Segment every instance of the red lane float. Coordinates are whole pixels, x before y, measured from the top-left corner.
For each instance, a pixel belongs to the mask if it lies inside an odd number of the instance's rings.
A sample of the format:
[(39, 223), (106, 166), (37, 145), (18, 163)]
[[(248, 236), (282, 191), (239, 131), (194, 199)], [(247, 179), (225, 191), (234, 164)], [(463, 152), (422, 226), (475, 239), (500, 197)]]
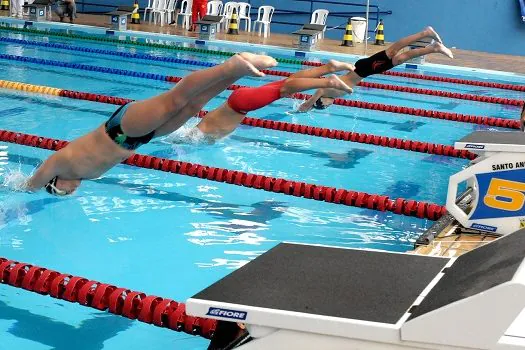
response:
[(484, 96), (461, 93), (457, 93), (444, 91), (410, 87), (402, 86), (381, 84), (377, 83), (361, 82), (358, 86), (369, 88), (382, 89), (409, 93), (420, 94), (442, 97), (474, 101), (488, 103), (508, 105), (518, 106), (522, 106), (525, 102), (521, 100), (488, 96)]
[[(414, 116), (454, 121), (475, 124), (516, 129), (520, 129), (520, 121), (495, 117), (468, 115), (459, 113), (445, 112), (392, 105), (359, 101), (338, 98), (334, 100), (334, 104), (343, 106), (388, 112), (402, 114), (406, 114)], [(304, 100), (310, 98), (312, 95), (301, 93), (294, 93), (291, 98)], [(228, 86), (228, 90), (234, 90), (247, 87), (240, 85), (234, 85)], [(178, 77), (172, 77), (178, 79), (177, 82), (182, 79)]]
[(185, 304), (168, 299), (133, 291), (81, 277), (65, 274), (41, 267), (0, 257), (0, 282), (11, 286), (89, 307), (153, 325), (210, 339), (213, 337), (217, 324), (216, 320), (187, 316), (185, 309)]
[[(486, 103), (500, 104), (505, 105), (522, 106), (525, 102), (521, 100), (488, 96), (484, 96), (462, 93), (457, 93), (444, 91), (410, 87), (386, 84), (365, 82), (363, 81), (358, 84), (360, 87), (386, 90), (425, 95), (442, 97), (474, 101)], [(270, 75), (286, 77), (290, 77), (293, 73), (289, 72), (272, 70), (263, 70), (264, 73)]]
[[(471, 160), (475, 159), (477, 155), (466, 150), (456, 150), (453, 146), (416, 141), (384, 136), (325, 128), (270, 120), (250, 117), (246, 117), (242, 120), (242, 124), (266, 129), (283, 131), (292, 133), (308, 135), (318, 137), (334, 139), (351, 142), (375, 145), (381, 147), (393, 148), (403, 150), (415, 152), (439, 155), (467, 159)], [(205, 111), (200, 111), (197, 117), (203, 117), (209, 112)]]
[[(386, 75), (416, 79), (434, 81), (443, 82), (466, 85), (485, 87), (517, 91), (525, 92), (525, 85), (508, 84), (491, 82), (479, 81), (464, 79), (446, 77), (438, 76), (432, 76), (414, 73), (410, 73), (394, 71), (388, 71), (380, 74)], [(324, 64), (319, 62), (303, 61), (301, 65), (316, 67), (321, 66)]]
[[(278, 121), (249, 117), (245, 117), (241, 123), (249, 126), (292, 133), (308, 135), (317, 137), (334, 139), (365, 144), (372, 144), (381, 147), (393, 148), (402, 150), (460, 158), (472, 160), (477, 157), (475, 154), (466, 150), (457, 150), (452, 146), (383, 136), (332, 129)], [(66, 90), (62, 90), (58, 96), (64, 97), (117, 105), (123, 105), (134, 100), (124, 98)], [(208, 113), (208, 111), (200, 111), (197, 117), (202, 117)]]
[[(446, 208), (440, 205), (401, 198), (391, 199), (387, 196), (366, 193), (300, 182), (220, 168), (138, 154), (135, 154), (121, 163), (133, 166), (151, 169), (220, 182), (224, 182), (239, 186), (260, 189), (266, 191), (343, 205), (366, 208), (381, 211), (388, 211), (401, 215), (437, 220), (446, 213)], [(56, 151), (66, 146), (69, 142), (61, 140), (54, 139), (4, 130), (0, 130), (0, 141), (12, 143)]]
[(454, 78), (438, 76), (429, 76), (421, 74), (411, 73), (392, 71), (388, 71), (381, 74), (402, 77), (410, 78), (415, 79), (426, 80), (459, 84), (476, 86), (493, 88), (525, 92), (525, 85), (521, 85), (507, 84), (491, 82), (477, 81), (465, 79)]

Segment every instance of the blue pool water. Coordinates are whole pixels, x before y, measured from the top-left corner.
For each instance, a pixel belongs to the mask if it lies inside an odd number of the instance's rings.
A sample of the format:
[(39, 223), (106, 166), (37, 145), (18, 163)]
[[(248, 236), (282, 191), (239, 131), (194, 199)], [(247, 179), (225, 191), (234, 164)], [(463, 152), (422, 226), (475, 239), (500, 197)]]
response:
[[(357, 248), (405, 251), (410, 249), (414, 241), (433, 222), (391, 214), (298, 198), (177, 175), (119, 165), (99, 179), (85, 182), (76, 195), (64, 199), (51, 197), (42, 192), (36, 194), (14, 193), (4, 186), (0, 193), (0, 256), (182, 301), (282, 241), (313, 243)], [(157, 140), (140, 149), (140, 153), (317, 184), (444, 204), (449, 176), (468, 164), (464, 160), (241, 126), (232, 136), (212, 146), (175, 145), (166, 140)], [(0, 349), (89, 349), (152, 348), (205, 349), (207, 341), (9, 287), (0, 284)], [(444, 144), (449, 144), (482, 126), (339, 106), (305, 115), (290, 114), (298, 101), (284, 99), (252, 114), (257, 117)], [(1, 128), (67, 140), (83, 135), (105, 121), (117, 106), (1, 89), (0, 94)], [(0, 60), (0, 74), (7, 80), (136, 99), (148, 98), (174, 87), (172, 83), (28, 63)], [(148, 61), (14, 44), (0, 44), (0, 53), (169, 75), (184, 76), (202, 67)], [(404, 106), (516, 119), (520, 110), (514, 107), (372, 89), (357, 88), (351, 99)], [(49, 155), (49, 151), (1, 143), (2, 178), (11, 178), (17, 172), (28, 174)], [(214, 56), (38, 36), (2, 33), (8, 37), (130, 52), (138, 52), (218, 63), (225, 58)], [(377, 75), (370, 81), (484, 95), (525, 99), (525, 93)], [(237, 84), (255, 86), (278, 79), (270, 76), (260, 79), (242, 78)], [(210, 102), (206, 110), (223, 104), (230, 92), (224, 92)], [(471, 74), (439, 71), (432, 74), (471, 78)], [(491, 80), (521, 82), (519, 77), (508, 78), (502, 75)], [(299, 66), (283, 64), (278, 69), (295, 72)]]

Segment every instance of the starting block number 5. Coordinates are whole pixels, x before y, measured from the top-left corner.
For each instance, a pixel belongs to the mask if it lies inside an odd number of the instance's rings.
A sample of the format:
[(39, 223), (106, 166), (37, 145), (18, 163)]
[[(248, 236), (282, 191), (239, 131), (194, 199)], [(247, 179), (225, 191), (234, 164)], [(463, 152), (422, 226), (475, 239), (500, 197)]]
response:
[(508, 211), (518, 211), (522, 209), (525, 203), (525, 183), (496, 178), (492, 178), (484, 199), (484, 204), (491, 208)]

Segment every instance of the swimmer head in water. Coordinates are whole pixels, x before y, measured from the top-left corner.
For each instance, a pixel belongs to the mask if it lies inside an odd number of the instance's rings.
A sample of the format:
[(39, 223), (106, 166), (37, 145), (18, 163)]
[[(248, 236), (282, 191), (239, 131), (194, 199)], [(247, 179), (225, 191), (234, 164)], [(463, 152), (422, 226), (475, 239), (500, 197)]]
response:
[(51, 195), (60, 196), (64, 196), (72, 194), (78, 188), (80, 184), (80, 180), (68, 180), (58, 179), (58, 177), (55, 177), (49, 181), (45, 186), (46, 191)]
[(322, 97), (318, 99), (313, 106), (316, 109), (320, 110), (325, 109), (332, 105), (334, 103), (334, 99), (329, 97)]

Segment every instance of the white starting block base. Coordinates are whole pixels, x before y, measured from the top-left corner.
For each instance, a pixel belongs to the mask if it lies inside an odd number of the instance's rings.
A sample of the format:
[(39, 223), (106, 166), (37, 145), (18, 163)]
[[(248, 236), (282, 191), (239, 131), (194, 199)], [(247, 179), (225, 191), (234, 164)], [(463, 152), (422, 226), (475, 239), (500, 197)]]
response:
[(47, 12), (50, 6), (50, 4), (49, 0), (36, 0), (29, 4), (23, 6), (28, 9), (29, 19), (29, 20), (37, 22), (41, 21), (45, 21), (47, 17)]
[(514, 349), (507, 342), (525, 342), (525, 336), (505, 336), (506, 331), (525, 306), (525, 230), (501, 238), (458, 258), (446, 258), (282, 243), (186, 301), (187, 313), (196, 316), (246, 324), (253, 340), (241, 345), (239, 349), (430, 349)]
[[(465, 227), (500, 234), (507, 234), (525, 227), (525, 132), (475, 132), (456, 142), (455, 147), (459, 149), (465, 149), (478, 154), (472, 165), (466, 169), (454, 175), (450, 179), (447, 200), (447, 210)], [(473, 203), (467, 213), (455, 204), (458, 188), (461, 183), (466, 183), (468, 187), (473, 189)]]
[(199, 21), (195, 23), (199, 26), (199, 39), (204, 40), (214, 40), (219, 29), (220, 23), (222, 17), (220, 16), (206, 15)]
[(305, 24), (301, 29), (296, 31), (291, 34), (298, 35), (297, 48), (304, 51), (312, 51), (317, 50), (321, 35), (326, 27), (325, 25), (311, 24)]

